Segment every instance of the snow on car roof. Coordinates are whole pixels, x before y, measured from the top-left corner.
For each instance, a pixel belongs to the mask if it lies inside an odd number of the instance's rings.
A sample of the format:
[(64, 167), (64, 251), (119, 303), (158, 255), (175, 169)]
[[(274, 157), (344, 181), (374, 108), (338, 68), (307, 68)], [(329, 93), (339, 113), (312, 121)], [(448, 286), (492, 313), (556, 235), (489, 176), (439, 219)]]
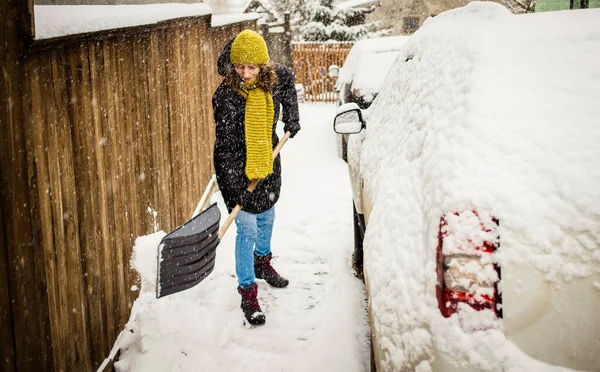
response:
[(385, 77), (399, 54), (399, 51), (385, 51), (381, 52), (368, 53), (363, 56), (354, 74), (352, 85), (352, 89), (358, 89), (360, 93), (367, 101), (371, 101), (374, 95), (378, 93), (384, 83)]
[[(456, 318), (442, 319), (435, 296), (436, 275), (434, 262), (440, 216), (446, 212), (480, 209), (488, 210), (499, 219), (500, 249), (498, 256), (501, 268), (525, 267), (538, 269), (526, 281), (534, 288), (541, 281), (559, 284), (583, 278), (586, 293), (597, 293), (600, 283), (600, 103), (600, 75), (597, 68), (600, 57), (600, 9), (515, 16), (498, 4), (476, 2), (430, 19), (408, 40), (390, 71), (376, 101), (367, 112), (367, 130), (362, 139), (360, 166), (373, 207), (365, 240), (365, 261), (369, 279), (375, 326), (386, 355), (384, 363), (388, 370), (400, 370), (409, 365), (418, 370), (430, 370), (430, 360), (423, 356), (434, 347), (483, 370), (553, 370), (551, 366), (533, 360), (506, 341), (502, 330), (496, 334), (492, 326), (482, 320), (473, 327), (487, 330), (465, 337)], [(515, 278), (508, 277), (502, 283), (505, 304), (519, 302), (519, 285)], [(349, 162), (352, 149), (361, 137), (354, 137), (349, 144)]]
[(353, 80), (355, 71), (360, 66), (362, 58), (366, 55), (371, 53), (391, 51), (399, 51), (409, 37), (407, 36), (390, 36), (392, 37), (387, 37), (367, 39), (360, 40), (354, 44), (345, 60), (343, 67), (340, 69), (340, 73), (336, 84), (349, 83)]
[(171, 19), (206, 15), (212, 12), (211, 7), (207, 4), (202, 3), (196, 4), (181, 4), (172, 3), (166, 4), (120, 5), (38, 5), (34, 7), (36, 39), (38, 40), (113, 29), (151, 24)]

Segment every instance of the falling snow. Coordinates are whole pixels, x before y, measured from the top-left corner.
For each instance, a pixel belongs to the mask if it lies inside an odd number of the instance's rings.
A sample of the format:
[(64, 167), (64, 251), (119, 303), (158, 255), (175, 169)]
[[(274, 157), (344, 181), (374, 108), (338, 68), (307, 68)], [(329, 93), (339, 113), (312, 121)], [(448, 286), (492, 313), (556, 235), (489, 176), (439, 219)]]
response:
[[(259, 281), (259, 300), (267, 318), (266, 326), (254, 329), (244, 328), (234, 268), (235, 223), (218, 247), (215, 270), (208, 278), (190, 290), (156, 300), (155, 296), (157, 247), (165, 232), (161, 231), (137, 240), (132, 263), (142, 278), (140, 295), (134, 304), (123, 341), (120, 359), (115, 365), (116, 371), (191, 371), (199, 369), (209, 371), (266, 371), (300, 372), (326, 370), (330, 371), (363, 372), (369, 367), (368, 327), (364, 288), (361, 281), (354, 277), (349, 263), (352, 249), (352, 206), (346, 166), (337, 153), (337, 138), (330, 127), (335, 105), (303, 105), (301, 109), (301, 121), (303, 128), (295, 138), (289, 140), (282, 150), (282, 184), (281, 197), (276, 205), (276, 217), (273, 241), (274, 264), (291, 282), (287, 289), (270, 288), (264, 281)], [(223, 213), (227, 210), (217, 193), (213, 198)]]

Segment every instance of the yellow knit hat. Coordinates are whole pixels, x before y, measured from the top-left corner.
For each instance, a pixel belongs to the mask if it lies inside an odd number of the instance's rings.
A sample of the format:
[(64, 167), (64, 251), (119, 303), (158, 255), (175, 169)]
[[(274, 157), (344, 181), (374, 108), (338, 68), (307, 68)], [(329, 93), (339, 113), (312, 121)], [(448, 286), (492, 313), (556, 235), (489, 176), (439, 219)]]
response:
[(257, 32), (247, 29), (239, 33), (232, 44), (230, 55), (230, 60), (232, 64), (250, 64), (261, 65), (269, 61), (269, 56), (267, 46), (265, 40)]

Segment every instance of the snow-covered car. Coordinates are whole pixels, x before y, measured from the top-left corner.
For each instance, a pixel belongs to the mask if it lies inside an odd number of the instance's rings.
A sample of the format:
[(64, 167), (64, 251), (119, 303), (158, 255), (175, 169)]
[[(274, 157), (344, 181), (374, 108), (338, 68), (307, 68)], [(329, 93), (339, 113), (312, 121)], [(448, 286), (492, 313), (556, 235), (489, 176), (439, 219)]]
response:
[(364, 275), (367, 291), (376, 371), (600, 371), (600, 38), (600, 9), (513, 15), (499, 4), (474, 2), (431, 19), (408, 40), (391, 69), (375, 103), (366, 111), (351, 103), (340, 107), (334, 122), (335, 132), (349, 134), (348, 161), (355, 205), (355, 264), (359, 265), (364, 251)]
[[(362, 109), (368, 108), (376, 97), (383, 84), (387, 73), (397, 57), (408, 36), (393, 36), (360, 40), (353, 45), (341, 69), (337, 66), (333, 65), (329, 67), (329, 77), (337, 77), (335, 90), (338, 94), (338, 105), (354, 102)], [(347, 135), (341, 135), (341, 154), (345, 161), (347, 157)]]

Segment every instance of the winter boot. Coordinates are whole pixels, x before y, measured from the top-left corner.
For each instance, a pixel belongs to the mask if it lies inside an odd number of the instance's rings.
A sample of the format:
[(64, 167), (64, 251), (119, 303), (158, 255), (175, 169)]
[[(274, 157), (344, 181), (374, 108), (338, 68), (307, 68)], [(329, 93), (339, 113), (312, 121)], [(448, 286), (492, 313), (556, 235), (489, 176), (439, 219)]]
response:
[(238, 286), (238, 293), (240, 293), (242, 298), (241, 303), (241, 308), (244, 313), (246, 320), (252, 325), (263, 325), (266, 320), (265, 316), (262, 311), (258, 302), (257, 296), (258, 292), (258, 287), (256, 283), (254, 283), (251, 285), (243, 288)]
[(289, 282), (288, 280), (280, 276), (275, 269), (271, 265), (272, 254), (268, 254), (267, 256), (257, 256), (255, 253), (254, 258), (254, 266), (255, 274), (256, 278), (266, 280), (267, 283), (274, 287), (279, 288), (283, 288), (288, 286)]

